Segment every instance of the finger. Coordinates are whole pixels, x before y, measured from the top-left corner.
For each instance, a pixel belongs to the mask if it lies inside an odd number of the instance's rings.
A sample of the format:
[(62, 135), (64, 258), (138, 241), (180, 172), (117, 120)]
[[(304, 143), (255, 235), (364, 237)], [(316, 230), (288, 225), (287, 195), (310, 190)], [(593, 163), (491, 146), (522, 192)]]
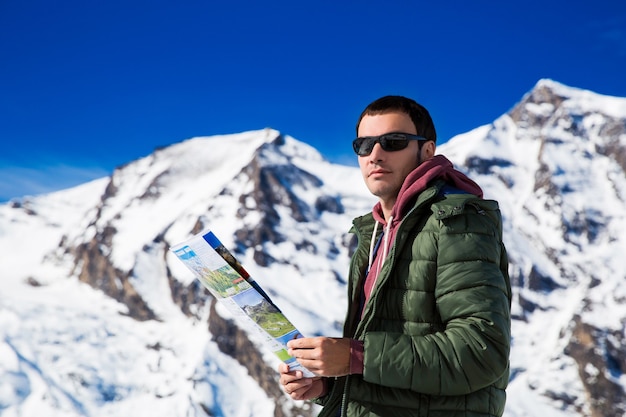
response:
[(302, 338), (300, 339), (294, 339), (287, 342), (287, 347), (290, 349), (288, 350), (300, 348), (301, 345), (302, 347), (302, 340), (305, 340)]
[(303, 376), (302, 371), (292, 371), (288, 364), (282, 363), (280, 363), (278, 367), (278, 372), (281, 374), (289, 374), (295, 376), (296, 378), (300, 378)]
[(283, 388), (286, 393), (290, 395), (295, 392), (302, 389), (305, 385), (304, 385), (300, 382), (290, 382), (288, 383), (283, 385)]
[(290, 394), (290, 397), (295, 400), (302, 400), (307, 398), (305, 396), (309, 389), (309, 387), (303, 387), (294, 391)]
[(293, 383), (291, 382), (297, 381), (303, 379), (305, 379), (304, 376), (303, 372), (299, 370), (295, 371), (292, 371), (280, 374), (280, 380), (282, 384)]
[(289, 348), (296, 349), (309, 349), (314, 347), (315, 339), (316, 338), (299, 338), (297, 339), (293, 339), (289, 341), (288, 341), (287, 345)]
[(307, 345), (304, 347), (292, 347), (287, 350), (288, 354), (294, 357), (307, 357), (318, 352), (318, 349), (316, 348), (312, 345)]
[(322, 365), (318, 362), (319, 361), (302, 358), (298, 358), (298, 362), (303, 366), (313, 373), (317, 373)]
[(297, 349), (288, 351), (290, 355), (298, 360), (298, 362), (302, 363), (301, 360), (314, 360), (319, 359), (319, 354), (318, 350), (314, 349)]
[(295, 399), (301, 399), (308, 391), (311, 387), (313, 381), (309, 377), (286, 385), (284, 387), (285, 392)]
[(281, 374), (280, 381), (281, 384), (286, 386), (286, 385), (294, 383), (294, 381), (297, 381), (301, 379), (291, 374)]

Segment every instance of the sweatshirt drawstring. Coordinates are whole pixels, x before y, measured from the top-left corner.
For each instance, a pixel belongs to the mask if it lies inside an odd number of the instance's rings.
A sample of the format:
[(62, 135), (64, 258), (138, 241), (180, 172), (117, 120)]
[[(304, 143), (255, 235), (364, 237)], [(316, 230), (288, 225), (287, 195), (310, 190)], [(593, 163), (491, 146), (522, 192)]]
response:
[[(391, 225), (393, 220), (393, 216), (390, 216), (385, 230), (384, 232), (384, 236), (383, 255), (382, 262), (379, 263), (379, 264), (381, 268), (386, 259), (388, 253), (389, 247), (389, 238), (391, 230)], [(380, 272), (380, 268), (379, 267), (378, 273)]]
[[(389, 249), (389, 238), (391, 234), (391, 227), (393, 216), (390, 216), (389, 220), (383, 232), (383, 247), (382, 258), (379, 257), (377, 264), (377, 269), (374, 277), (374, 281), (371, 287), (369, 297), (373, 291), (375, 287), (376, 282), (381, 269), (387, 257)], [(377, 231), (379, 223), (380, 222), (376, 221), (371, 239), (370, 246), (368, 261), (368, 274), (371, 269), (373, 262), (373, 260), (378, 248), (377, 247), (378, 240), (376, 238)]]
[(375, 251), (374, 249), (376, 244), (376, 236), (379, 223), (380, 222), (376, 221), (375, 224), (372, 235), (370, 245), (369, 255), (368, 260), (368, 264), (367, 272), (368, 274), (371, 269), (371, 268)]

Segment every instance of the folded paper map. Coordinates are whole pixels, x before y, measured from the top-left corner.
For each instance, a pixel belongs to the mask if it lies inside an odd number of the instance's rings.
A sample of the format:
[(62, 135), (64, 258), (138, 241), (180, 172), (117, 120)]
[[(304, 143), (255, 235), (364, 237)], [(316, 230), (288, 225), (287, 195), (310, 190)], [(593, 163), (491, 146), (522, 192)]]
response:
[(258, 284), (210, 230), (206, 230), (183, 242), (169, 248), (194, 274), (197, 278), (210, 292), (234, 317), (240, 327), (259, 336), (265, 341), (266, 345), (280, 360), (289, 365), (291, 370), (301, 370), (307, 378), (315, 375), (298, 363), (295, 359), (288, 354), (286, 345), (289, 340), (302, 337), (301, 333), (295, 327), (285, 316)]

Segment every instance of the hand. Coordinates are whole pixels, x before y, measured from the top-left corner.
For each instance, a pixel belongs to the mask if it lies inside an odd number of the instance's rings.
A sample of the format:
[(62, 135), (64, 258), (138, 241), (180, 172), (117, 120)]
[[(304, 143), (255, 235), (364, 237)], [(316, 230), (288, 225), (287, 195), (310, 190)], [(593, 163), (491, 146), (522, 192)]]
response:
[(278, 370), (280, 374), (280, 383), (285, 391), (293, 400), (308, 400), (319, 397), (325, 394), (326, 387), (324, 382), (320, 377), (308, 378), (303, 378), (303, 374), (302, 371), (290, 371), (288, 364), (280, 363)]
[(350, 338), (343, 338), (313, 337), (315, 338), (302, 338), (290, 340), (287, 344), (288, 348), (288, 353), (295, 358), (299, 363), (312, 372), (317, 375), (327, 377), (332, 377), (348, 375), (350, 370)]

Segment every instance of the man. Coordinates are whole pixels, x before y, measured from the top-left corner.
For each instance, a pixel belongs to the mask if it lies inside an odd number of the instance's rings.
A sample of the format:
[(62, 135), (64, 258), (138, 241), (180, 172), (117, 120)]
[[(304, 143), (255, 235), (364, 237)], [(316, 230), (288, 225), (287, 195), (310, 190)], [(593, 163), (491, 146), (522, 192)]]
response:
[(500, 212), (495, 201), (483, 200), (481, 188), (458, 170), (443, 156), (435, 155), (436, 132), (428, 111), (413, 100), (399, 96), (386, 96), (371, 103), (362, 113), (357, 124), (357, 138), (353, 144), (366, 186), (379, 200), (372, 212), (353, 221), (353, 229), (358, 239), (358, 246), (351, 260), (348, 285), (349, 303), (343, 338), (316, 337), (291, 340), (288, 345), (290, 354), (317, 376), (305, 379), (300, 371), (290, 372), (285, 364), (279, 365), (280, 381), (285, 391), (295, 400), (311, 399), (324, 406), (320, 416), (430, 416), (481, 417), (502, 415), (506, 397), (510, 343), (510, 311), (511, 293), (506, 252), (503, 244)]

